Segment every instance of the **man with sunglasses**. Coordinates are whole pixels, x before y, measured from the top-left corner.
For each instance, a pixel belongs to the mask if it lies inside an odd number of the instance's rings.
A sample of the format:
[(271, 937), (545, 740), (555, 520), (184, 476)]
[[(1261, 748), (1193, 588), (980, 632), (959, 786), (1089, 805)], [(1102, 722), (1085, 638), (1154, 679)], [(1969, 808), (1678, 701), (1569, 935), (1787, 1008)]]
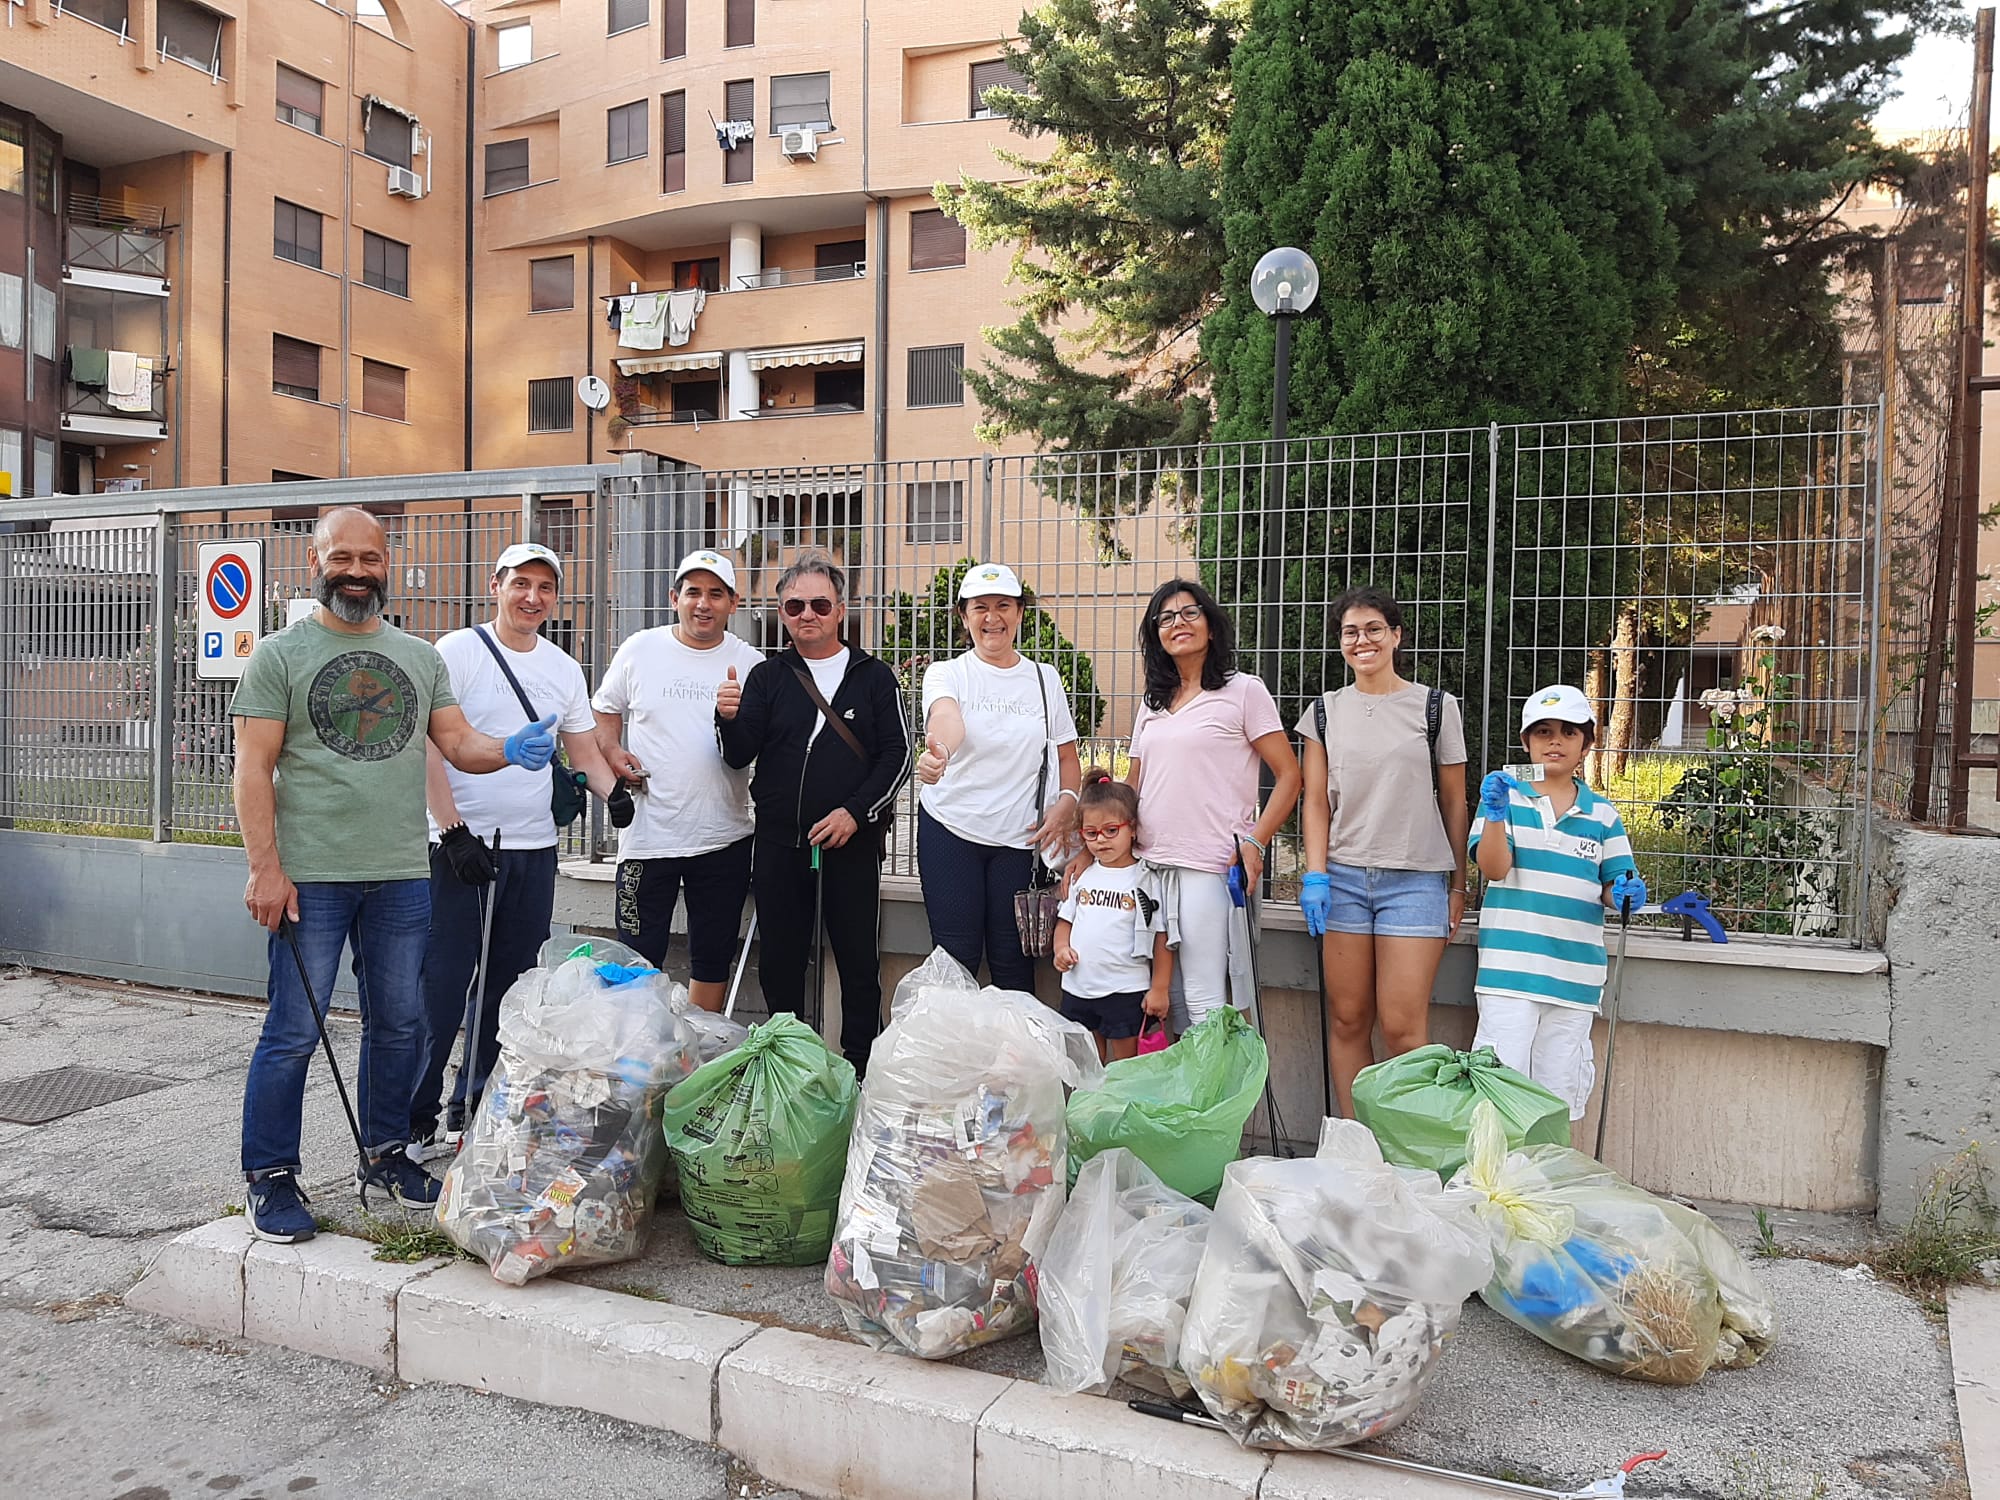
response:
[(885, 662), (843, 642), (845, 574), (824, 555), (807, 554), (787, 569), (777, 582), (781, 614), (792, 648), (756, 665), (743, 680), (725, 680), (717, 691), (715, 720), (724, 759), (732, 767), (756, 766), (750, 790), (755, 807), (754, 888), (761, 938), (760, 975), (770, 1011), (802, 1011), (807, 968), (816, 942), (815, 911), (820, 910), (838, 969), (842, 1007), (841, 1050), (858, 1073), (865, 1073), (869, 1048), (880, 1027), (881, 997), (877, 935), (879, 863), (898, 790), (911, 769), (910, 740), (895, 672)]

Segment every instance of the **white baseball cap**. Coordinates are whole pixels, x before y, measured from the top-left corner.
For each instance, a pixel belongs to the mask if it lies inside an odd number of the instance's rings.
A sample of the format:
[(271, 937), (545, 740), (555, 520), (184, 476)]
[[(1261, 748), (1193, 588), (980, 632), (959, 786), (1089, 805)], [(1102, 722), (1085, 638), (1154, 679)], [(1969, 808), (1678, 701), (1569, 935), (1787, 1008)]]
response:
[(697, 549), (684, 557), (673, 574), (673, 583), (676, 588), (686, 575), (695, 571), (707, 571), (714, 575), (734, 594), (738, 592), (737, 580), (733, 563), (726, 557), (711, 549)]
[(958, 598), (963, 601), (986, 596), (998, 595), (1020, 599), (1023, 595), (1023, 587), (1017, 574), (1005, 564), (985, 563), (975, 565), (967, 571), (958, 591)]
[(1526, 732), (1533, 724), (1546, 720), (1555, 720), (1580, 725), (1595, 725), (1595, 711), (1586, 696), (1577, 688), (1564, 684), (1554, 684), (1532, 693), (1524, 701), (1521, 718), (1521, 731)]
[(511, 568), (517, 568), (529, 562), (543, 562), (554, 571), (559, 585), (563, 579), (563, 567), (560, 557), (546, 546), (531, 542), (517, 542), (506, 547), (496, 560), (494, 571), (495, 577)]

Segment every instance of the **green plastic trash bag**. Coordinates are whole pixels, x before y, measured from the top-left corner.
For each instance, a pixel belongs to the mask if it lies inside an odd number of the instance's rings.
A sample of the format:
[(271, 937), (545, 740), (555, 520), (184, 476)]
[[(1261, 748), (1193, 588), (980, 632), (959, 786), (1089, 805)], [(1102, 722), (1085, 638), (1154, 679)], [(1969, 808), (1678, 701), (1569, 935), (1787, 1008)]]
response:
[(829, 1251), (858, 1094), (855, 1070), (794, 1015), (782, 1014), (751, 1030), (742, 1045), (701, 1067), (667, 1094), (662, 1117), (677, 1174), (681, 1201), (701, 1253), (725, 1264), (806, 1265), (825, 1261)]
[(1464, 1163), (1474, 1107), (1482, 1098), (1491, 1102), (1500, 1114), (1509, 1150), (1532, 1144), (1570, 1145), (1569, 1110), (1565, 1102), (1525, 1076), (1502, 1065), (1491, 1046), (1465, 1053), (1434, 1043), (1364, 1069), (1357, 1076), (1352, 1090), (1357, 1118), (1373, 1132), (1390, 1164), (1432, 1169), (1448, 1180)]
[(1244, 1126), (1262, 1094), (1268, 1069), (1267, 1049), (1250, 1022), (1235, 1007), (1221, 1006), (1164, 1051), (1108, 1063), (1101, 1088), (1072, 1094), (1067, 1111), (1072, 1185), (1083, 1162), (1114, 1146), (1128, 1149), (1175, 1191), (1212, 1206), (1226, 1166), (1237, 1158)]

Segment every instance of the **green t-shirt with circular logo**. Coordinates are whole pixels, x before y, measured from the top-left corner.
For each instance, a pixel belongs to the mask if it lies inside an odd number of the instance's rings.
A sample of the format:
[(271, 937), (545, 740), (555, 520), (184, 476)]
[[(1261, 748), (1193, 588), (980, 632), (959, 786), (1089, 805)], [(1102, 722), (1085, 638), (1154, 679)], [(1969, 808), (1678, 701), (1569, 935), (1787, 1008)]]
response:
[(429, 870), (425, 809), (426, 737), (431, 711), (457, 703), (442, 658), (432, 645), (385, 622), (377, 632), (356, 634), (334, 631), (307, 617), (259, 643), (232, 699), (232, 715), (283, 720), (286, 726), (275, 782), (277, 844), (284, 873), (295, 883), (428, 878)]

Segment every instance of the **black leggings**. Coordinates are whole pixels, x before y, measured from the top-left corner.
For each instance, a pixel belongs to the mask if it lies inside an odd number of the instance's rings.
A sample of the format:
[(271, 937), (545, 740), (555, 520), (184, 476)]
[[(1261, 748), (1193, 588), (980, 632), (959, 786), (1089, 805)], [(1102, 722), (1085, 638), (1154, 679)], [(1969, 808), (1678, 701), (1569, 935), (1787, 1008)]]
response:
[(919, 865), (924, 901), (933, 941), (977, 977), (983, 955), (992, 985), (1005, 990), (1035, 993), (1035, 964), (1021, 950), (1012, 897), (1027, 886), (1033, 870), (1034, 851), (976, 843), (959, 836), (919, 807)]

